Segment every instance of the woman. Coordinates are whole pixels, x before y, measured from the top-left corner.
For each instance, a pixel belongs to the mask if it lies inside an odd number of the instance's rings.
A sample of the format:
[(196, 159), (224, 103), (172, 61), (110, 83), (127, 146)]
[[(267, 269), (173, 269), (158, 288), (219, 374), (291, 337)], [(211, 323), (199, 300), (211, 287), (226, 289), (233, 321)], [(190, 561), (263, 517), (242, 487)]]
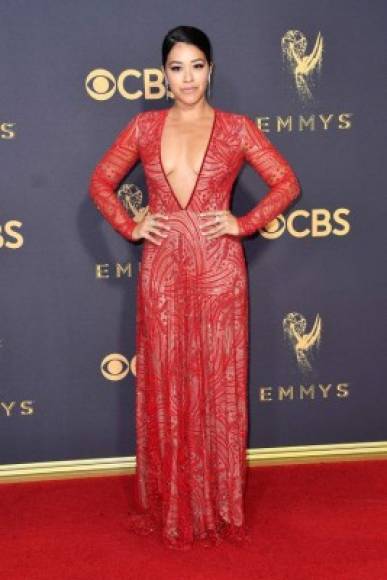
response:
[[(145, 240), (137, 286), (136, 335), (136, 493), (137, 511), (129, 515), (129, 527), (138, 533), (146, 533), (159, 530), (164, 543), (171, 548), (190, 549), (195, 541), (210, 545), (225, 539), (237, 541), (249, 539), (244, 512), (246, 460), (247, 411), (248, 315), (247, 272), (241, 239), (263, 227), (287, 208), (300, 192), (298, 181), (290, 166), (248, 116), (224, 111), (210, 106), (206, 97), (213, 66), (211, 47), (208, 37), (196, 27), (180, 26), (168, 32), (162, 45), (162, 60), (165, 80), (176, 100), (169, 109), (147, 111), (136, 114), (118, 136), (96, 167), (91, 178), (90, 193), (99, 210), (118, 232), (131, 241)], [(236, 217), (229, 210), (230, 195), (233, 184), (244, 162), (248, 162), (271, 188), (254, 208), (244, 216)], [(143, 164), (149, 196), (149, 210), (138, 223), (128, 215), (115, 194), (117, 186), (139, 158)]]

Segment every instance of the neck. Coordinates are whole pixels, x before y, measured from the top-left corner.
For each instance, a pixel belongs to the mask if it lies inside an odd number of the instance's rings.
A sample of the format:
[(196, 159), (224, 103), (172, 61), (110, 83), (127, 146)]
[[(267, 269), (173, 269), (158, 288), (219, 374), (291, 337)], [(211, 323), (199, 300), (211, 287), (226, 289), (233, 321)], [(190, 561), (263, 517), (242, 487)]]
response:
[(177, 101), (170, 107), (174, 112), (173, 114), (176, 120), (189, 121), (194, 121), (201, 118), (207, 114), (211, 114), (214, 108), (210, 106), (206, 100), (202, 98), (202, 100), (196, 103), (192, 104), (188, 104)]

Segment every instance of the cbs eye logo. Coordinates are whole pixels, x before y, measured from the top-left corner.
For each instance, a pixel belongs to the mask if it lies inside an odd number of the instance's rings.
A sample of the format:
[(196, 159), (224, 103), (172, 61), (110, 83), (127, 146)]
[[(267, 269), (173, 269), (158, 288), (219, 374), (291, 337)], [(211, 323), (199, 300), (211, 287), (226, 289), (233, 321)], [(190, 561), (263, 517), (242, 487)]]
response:
[[(93, 99), (99, 101), (105, 101), (111, 99), (117, 91), (124, 99), (132, 100), (136, 100), (143, 97), (147, 99), (162, 99), (165, 95), (165, 87), (163, 81), (163, 74), (161, 70), (157, 68), (149, 68), (142, 71), (134, 69), (126, 69), (119, 74), (117, 78), (107, 69), (99, 68), (90, 71), (85, 80), (85, 88), (88, 95)], [(133, 79), (137, 85), (140, 79), (143, 88), (138, 88), (130, 92), (126, 85), (130, 83)], [(167, 93), (171, 96), (171, 93)]]
[(0, 223), (0, 249), (5, 248), (13, 249), (17, 249), (21, 247), (24, 243), (24, 239), (22, 235), (17, 231), (23, 226), (22, 222), (15, 220), (10, 220), (1, 225)]
[(136, 374), (135, 369), (135, 358), (134, 356), (131, 363), (129, 363), (128, 359), (124, 356), (118, 353), (111, 353), (104, 357), (101, 363), (100, 368), (102, 374), (107, 380), (114, 381), (118, 381), (124, 379), (128, 374), (130, 369), (134, 375)]

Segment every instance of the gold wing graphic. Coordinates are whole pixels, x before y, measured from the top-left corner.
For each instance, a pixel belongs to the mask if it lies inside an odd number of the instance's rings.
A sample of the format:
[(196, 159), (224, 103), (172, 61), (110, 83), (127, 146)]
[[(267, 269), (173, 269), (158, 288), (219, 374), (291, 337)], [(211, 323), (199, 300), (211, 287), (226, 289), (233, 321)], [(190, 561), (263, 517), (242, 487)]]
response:
[(321, 318), (319, 314), (317, 314), (312, 328), (310, 332), (306, 333), (301, 336), (299, 336), (296, 344), (296, 348), (304, 351), (308, 351), (315, 345), (319, 342), (321, 334)]

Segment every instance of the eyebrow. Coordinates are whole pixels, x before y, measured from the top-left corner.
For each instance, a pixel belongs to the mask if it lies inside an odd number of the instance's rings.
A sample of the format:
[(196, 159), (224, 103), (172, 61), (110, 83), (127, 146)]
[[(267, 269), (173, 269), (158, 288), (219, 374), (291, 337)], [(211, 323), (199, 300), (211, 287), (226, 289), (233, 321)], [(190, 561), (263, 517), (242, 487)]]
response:
[[(170, 65), (175, 63), (182, 64), (182, 61), (174, 60), (167, 63)], [(195, 58), (197, 59), (192, 59), (191, 62), (199, 61), (203, 61), (205, 59), (201, 58)]]

